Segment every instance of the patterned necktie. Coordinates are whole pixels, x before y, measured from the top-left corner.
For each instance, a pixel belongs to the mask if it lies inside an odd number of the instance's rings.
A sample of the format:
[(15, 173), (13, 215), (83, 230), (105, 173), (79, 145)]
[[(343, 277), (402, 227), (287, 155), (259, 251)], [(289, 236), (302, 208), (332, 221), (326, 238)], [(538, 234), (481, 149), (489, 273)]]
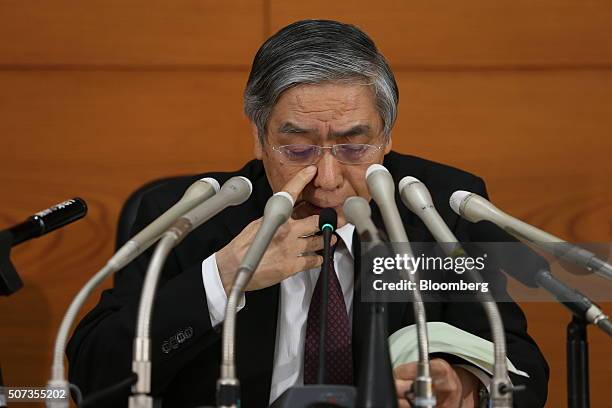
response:
[[(353, 370), (351, 336), (347, 311), (341, 286), (334, 268), (333, 258), (334, 248), (331, 252), (328, 282), (329, 286), (328, 291), (327, 326), (325, 340), (325, 379), (327, 384), (353, 384)], [(312, 297), (308, 313), (304, 357), (304, 384), (317, 384), (317, 379), (319, 351), (320, 324), (322, 272), (320, 273)]]

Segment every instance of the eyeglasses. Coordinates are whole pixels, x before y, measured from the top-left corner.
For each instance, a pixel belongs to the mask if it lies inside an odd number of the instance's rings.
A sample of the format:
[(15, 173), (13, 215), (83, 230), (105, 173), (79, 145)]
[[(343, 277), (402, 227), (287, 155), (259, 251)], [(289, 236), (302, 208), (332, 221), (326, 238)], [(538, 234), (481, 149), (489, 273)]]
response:
[(325, 149), (329, 149), (331, 153), (340, 163), (347, 164), (363, 164), (373, 162), (376, 153), (380, 151), (384, 145), (356, 144), (338, 144), (331, 146), (324, 146), (300, 144), (288, 144), (290, 145), (272, 146), (272, 148), (281, 158), (281, 162), (285, 164), (300, 166), (307, 166), (316, 163), (322, 155)]

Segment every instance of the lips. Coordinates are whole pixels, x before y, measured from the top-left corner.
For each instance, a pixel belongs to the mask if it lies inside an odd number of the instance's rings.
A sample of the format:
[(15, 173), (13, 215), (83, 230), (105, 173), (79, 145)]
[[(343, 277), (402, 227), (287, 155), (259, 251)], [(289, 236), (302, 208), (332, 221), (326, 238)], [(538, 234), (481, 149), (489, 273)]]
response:
[(313, 214), (319, 214), (322, 209), (325, 208), (332, 208), (337, 209), (342, 205), (319, 205), (306, 201), (302, 201), (300, 204), (302, 205), (304, 209)]

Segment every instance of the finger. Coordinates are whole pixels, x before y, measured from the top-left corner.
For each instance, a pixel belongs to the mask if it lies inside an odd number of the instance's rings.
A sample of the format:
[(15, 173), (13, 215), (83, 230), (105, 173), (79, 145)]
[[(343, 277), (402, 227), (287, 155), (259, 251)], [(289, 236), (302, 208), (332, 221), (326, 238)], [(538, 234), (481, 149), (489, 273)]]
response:
[(440, 358), (435, 358), (430, 360), (430, 369), (433, 375), (434, 374), (442, 374), (452, 369), (452, 368), (449, 363), (445, 360)]
[(301, 272), (307, 270), (316, 268), (320, 268), (323, 263), (323, 257), (318, 255), (309, 255), (305, 256), (299, 256), (296, 265), (296, 271), (293, 273)]
[(394, 370), (394, 376), (396, 379), (407, 380), (412, 380), (416, 378), (417, 372), (417, 365), (416, 361), (411, 363), (408, 363), (397, 366)]
[(293, 197), (294, 203), (296, 202), (299, 196), (302, 191), (306, 186), (314, 177), (317, 170), (316, 166), (311, 165), (303, 169), (296, 173), (294, 177), (286, 183), (282, 190), (288, 193)]
[(396, 379), (395, 382), (396, 394), (399, 399), (405, 398), (406, 393), (411, 389), (413, 382), (412, 380), (400, 380)]
[(437, 358), (430, 360), (430, 364), (431, 376), (441, 384), (443, 382), (448, 382), (450, 378), (454, 376), (455, 372), (451, 365), (446, 361), (442, 359)]
[(409, 403), (405, 398), (400, 398), (402, 399), (398, 399), (398, 408), (411, 408), (410, 404)]
[(313, 215), (311, 216), (297, 220), (290, 220), (288, 223), (292, 229), (298, 237), (307, 237), (314, 236), (319, 230), (318, 221), (319, 223), (319, 215)]
[(300, 249), (302, 253), (306, 253), (315, 252), (323, 249), (323, 237), (319, 236), (313, 236), (306, 238), (301, 238), (299, 243), (300, 245)]
[[(323, 237), (319, 236), (311, 236), (313, 237), (301, 238), (300, 241), (300, 253), (305, 254), (311, 253), (322, 250), (324, 247), (324, 241)], [(337, 237), (332, 236), (330, 242), (330, 246), (334, 246), (337, 241)]]

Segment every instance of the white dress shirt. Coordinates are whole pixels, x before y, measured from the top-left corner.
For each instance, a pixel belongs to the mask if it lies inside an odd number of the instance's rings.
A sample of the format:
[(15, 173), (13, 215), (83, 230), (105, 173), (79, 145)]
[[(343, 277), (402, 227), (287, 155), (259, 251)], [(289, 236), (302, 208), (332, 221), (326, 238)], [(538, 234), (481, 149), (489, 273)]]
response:
[[(309, 307), (313, 292), (320, 273), (320, 268), (314, 268), (296, 274), (280, 282), (280, 301), (277, 324), (275, 350), (269, 403), (274, 401), (287, 389), (295, 385), (303, 385), (304, 344), (306, 335), (306, 326)], [(354, 277), (354, 272), (352, 250), (352, 240), (355, 227), (351, 224), (347, 224), (335, 231), (341, 238), (337, 244), (334, 253), (334, 267), (341, 286), (349, 318), (349, 326), (352, 322)], [(227, 301), (227, 297), (218, 272), (215, 253), (202, 262), (202, 273), (211, 323), (213, 327), (223, 322)], [(489, 378), (486, 373), (474, 367), (466, 365), (459, 365), (475, 375), (488, 387)], [(244, 296), (238, 306), (238, 311), (244, 307), (245, 302)]]

